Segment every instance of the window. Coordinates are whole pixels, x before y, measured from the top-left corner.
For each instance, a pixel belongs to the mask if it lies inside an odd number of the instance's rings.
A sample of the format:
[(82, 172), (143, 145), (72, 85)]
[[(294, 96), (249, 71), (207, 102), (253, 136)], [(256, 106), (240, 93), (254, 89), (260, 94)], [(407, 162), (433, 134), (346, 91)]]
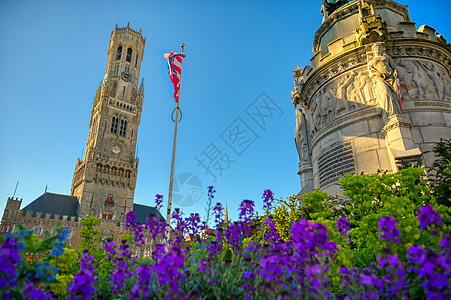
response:
[(126, 60), (127, 62), (131, 62), (132, 52), (132, 48), (128, 48), (127, 51)]
[(112, 218), (112, 214), (102, 214), (102, 219), (107, 219), (111, 220)]
[(119, 64), (115, 64), (114, 69), (114, 73), (113, 74), (114, 76), (118, 76), (119, 68)]
[(138, 57), (138, 52), (136, 55), (135, 64), (135, 69), (137, 67)]
[(117, 134), (115, 133), (117, 133), (119, 120), (118, 116), (113, 116), (112, 120), (111, 129), (111, 133)]
[(116, 60), (120, 60), (121, 58), (122, 50), (122, 46), (119, 46), (117, 50), (117, 53)]
[(127, 120), (126, 119), (122, 119), (121, 121), (120, 128), (120, 133), (119, 131), (120, 136), (121, 136), (125, 137), (126, 135), (127, 124)]
[(130, 68), (128, 64), (125, 66), (125, 72), (129, 73), (129, 70)]

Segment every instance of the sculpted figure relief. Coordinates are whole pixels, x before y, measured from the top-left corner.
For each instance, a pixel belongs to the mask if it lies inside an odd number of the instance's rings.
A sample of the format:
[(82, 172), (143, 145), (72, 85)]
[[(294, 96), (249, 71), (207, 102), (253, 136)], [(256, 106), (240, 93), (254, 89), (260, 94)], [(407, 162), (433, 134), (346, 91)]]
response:
[(396, 114), (402, 114), (402, 113), (398, 97), (396, 81), (397, 73), (394, 62), (390, 57), (383, 53), (383, 47), (381, 43), (375, 43), (372, 48), (374, 57), (368, 63), (369, 74), (373, 81), (373, 88), (379, 106), (384, 110), (384, 114), (390, 116)]
[(443, 100), (451, 98), (451, 86), (449, 76), (433, 63), (423, 62), (418, 61), (400, 60), (398, 66), (401, 87), (402, 89), (402, 96), (408, 99), (434, 99)]
[(322, 98), (321, 91), (318, 91), (318, 93), (315, 99), (314, 100), (311, 111), (311, 121), (314, 131), (316, 131), (319, 129), (321, 121), (322, 111), (321, 113), (322, 103)]
[(418, 81), (420, 80), (417, 74), (418, 69), (412, 62), (406, 61), (400, 61), (398, 65), (398, 69), (402, 93), (402, 96), (407, 99), (418, 99), (419, 95), (421, 83)]
[(298, 108), (296, 111), (296, 126), (295, 137), (296, 145), (299, 156), (300, 163), (310, 163), (309, 147), (308, 136), (307, 137), (308, 131), (308, 124), (302, 109)]

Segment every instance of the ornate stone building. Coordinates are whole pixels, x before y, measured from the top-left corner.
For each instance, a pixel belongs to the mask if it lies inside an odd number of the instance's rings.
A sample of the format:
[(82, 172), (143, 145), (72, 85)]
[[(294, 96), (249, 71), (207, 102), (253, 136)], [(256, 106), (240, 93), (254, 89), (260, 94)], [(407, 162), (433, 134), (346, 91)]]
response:
[(94, 98), (91, 114), (89, 134), (84, 159), (77, 159), (70, 195), (60, 195), (46, 192), (21, 210), (20, 208), (22, 200), (8, 198), (0, 229), (0, 233), (12, 232), (16, 224), (22, 224), (40, 233), (46, 230), (51, 230), (59, 220), (63, 226), (70, 226), (73, 232), (71, 242), (78, 246), (78, 232), (81, 227), (80, 221), (89, 216), (95, 216), (102, 220), (100, 226), (105, 235), (113, 235), (116, 240), (125, 232), (124, 219), (127, 212), (132, 211), (136, 212), (138, 222), (145, 223), (146, 218), (152, 213), (163, 218), (156, 208), (133, 203), (137, 177), (139, 160), (135, 155), (137, 139), (144, 97), (144, 82), (139, 83), (139, 77), (146, 39), (142, 35), (142, 30), (136, 31), (128, 26), (123, 28), (116, 27), (111, 35), (108, 50), (108, 60), (104, 79), (101, 83)]
[(425, 166), (430, 166), (434, 160), (433, 153), (422, 155), (425, 151), (431, 150), (441, 138), (451, 138), (451, 49), (446, 40), (431, 27), (424, 25), (416, 29), (415, 23), (411, 22), (407, 7), (391, 0), (356, 0), (352, 1), (323, 1), (322, 11), (324, 15), (323, 23), (315, 34), (311, 64), (302, 69), (298, 67), (294, 70), (294, 89), (291, 96), (296, 109), (296, 143), (300, 161), (299, 166), (302, 194), (318, 187), (332, 195), (339, 191), (338, 180), (343, 174), (356, 173), (374, 174), (379, 170), (396, 171), (399, 161), (416, 161), (423, 158)]

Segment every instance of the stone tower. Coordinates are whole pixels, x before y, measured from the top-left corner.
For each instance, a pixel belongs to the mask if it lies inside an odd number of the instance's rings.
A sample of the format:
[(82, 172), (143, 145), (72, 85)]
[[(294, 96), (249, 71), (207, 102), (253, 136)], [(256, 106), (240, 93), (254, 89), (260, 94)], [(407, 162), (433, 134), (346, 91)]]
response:
[(292, 99), (295, 107), (300, 106), (296, 111), (296, 143), (299, 155), (299, 172), (303, 193), (318, 187), (332, 195), (339, 191), (338, 179), (347, 173), (375, 174), (378, 170), (396, 172), (399, 161), (414, 161), (423, 158), (425, 166), (430, 166), (434, 160), (433, 153), (421, 154), (432, 149), (441, 138), (451, 138), (451, 49), (446, 40), (431, 27), (424, 25), (416, 29), (415, 23), (411, 22), (407, 6), (388, 0), (323, 1), (323, 23), (314, 35), (312, 64), (302, 69), (298, 67), (294, 70), (294, 89)]
[(127, 26), (120, 29), (117, 25), (111, 35), (108, 50), (108, 60), (104, 79), (101, 83), (94, 98), (91, 114), (89, 134), (84, 159), (78, 158), (76, 165), (71, 188), (71, 195), (77, 197), (79, 202), (78, 213), (78, 218), (84, 218), (88, 216), (95, 216), (99, 218), (123, 221), (126, 212), (133, 210), (134, 193), (136, 185), (139, 160), (135, 155), (138, 132), (141, 117), (144, 94), (144, 82), (139, 83), (139, 77), (146, 39), (142, 35), (142, 30), (137, 31)]

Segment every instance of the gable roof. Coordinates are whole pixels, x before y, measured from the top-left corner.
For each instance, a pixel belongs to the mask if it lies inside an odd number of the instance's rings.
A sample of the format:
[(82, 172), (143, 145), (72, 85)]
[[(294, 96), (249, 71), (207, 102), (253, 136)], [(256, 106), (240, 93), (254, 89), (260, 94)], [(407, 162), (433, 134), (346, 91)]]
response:
[(144, 224), (146, 223), (146, 219), (152, 214), (153, 214), (160, 220), (165, 220), (159, 211), (155, 207), (138, 204), (134, 203), (133, 206), (133, 212), (135, 212), (135, 215), (137, 223)]
[(35, 217), (37, 212), (43, 213), (43, 218), (46, 214), (50, 213), (53, 220), (56, 214), (60, 215), (59, 219), (61, 220), (63, 215), (70, 216), (69, 220), (73, 217), (77, 218), (77, 212), (79, 203), (77, 197), (73, 196), (57, 194), (46, 192), (45, 193), (33, 201), (22, 209), (21, 209), (23, 216), (29, 211), (33, 211), (32, 217)]

